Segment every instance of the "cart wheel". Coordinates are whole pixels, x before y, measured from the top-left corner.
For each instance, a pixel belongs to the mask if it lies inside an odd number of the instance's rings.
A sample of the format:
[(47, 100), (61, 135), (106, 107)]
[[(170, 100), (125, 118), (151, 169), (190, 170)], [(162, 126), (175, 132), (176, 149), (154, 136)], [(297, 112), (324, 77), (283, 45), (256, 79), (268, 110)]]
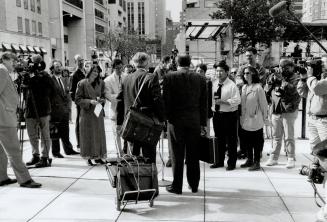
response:
[(151, 202), (150, 200), (149, 207), (153, 207), (154, 203), (153, 199)]

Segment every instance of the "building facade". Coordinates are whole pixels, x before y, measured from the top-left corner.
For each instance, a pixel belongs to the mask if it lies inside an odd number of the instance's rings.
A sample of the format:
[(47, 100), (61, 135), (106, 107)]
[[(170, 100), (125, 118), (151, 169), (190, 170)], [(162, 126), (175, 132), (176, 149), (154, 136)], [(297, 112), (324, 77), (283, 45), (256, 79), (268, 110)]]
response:
[(163, 55), (171, 55), (172, 49), (176, 48), (175, 44), (175, 40), (180, 31), (180, 23), (178, 22), (173, 22), (171, 18), (167, 17), (166, 20), (166, 42), (163, 46)]
[(108, 9), (109, 17), (109, 29), (116, 30), (114, 29), (118, 29), (122, 30), (126, 29), (127, 17), (127, 0), (108, 0), (109, 5)]
[(303, 22), (314, 23), (326, 23), (327, 21), (327, 0), (303, 0), (303, 15), (302, 20)]
[(39, 0), (0, 0), (0, 54), (6, 51), (10, 51), (20, 55), (26, 56), (31, 55), (40, 54), (44, 57), (45, 61), (49, 61), (50, 42), (48, 24), (48, 2)]

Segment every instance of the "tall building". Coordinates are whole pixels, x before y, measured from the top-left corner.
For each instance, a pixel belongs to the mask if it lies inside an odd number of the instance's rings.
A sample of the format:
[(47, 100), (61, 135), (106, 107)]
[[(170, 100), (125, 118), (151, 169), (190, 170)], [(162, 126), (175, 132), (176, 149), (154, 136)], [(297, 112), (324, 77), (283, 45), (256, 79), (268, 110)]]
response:
[(296, 16), (300, 19), (301, 19), (303, 14), (302, 15), (303, 11), (303, 0), (293, 0), (291, 1), (292, 5), (292, 9), (294, 10)]
[(109, 5), (108, 9), (109, 17), (109, 29), (115, 30), (116, 28), (125, 30), (127, 22), (127, 4), (126, 0), (108, 0)]
[(52, 58), (56, 58), (64, 62), (65, 65), (70, 66), (74, 66), (74, 55), (80, 54), (85, 58), (89, 59), (93, 53), (95, 48), (100, 45), (103, 40), (104, 42), (104, 36), (108, 29), (109, 16), (108, 13), (108, 4), (107, 0), (48, 0), (50, 9), (49, 12), (49, 22), (51, 41), (51, 51)]
[(45, 61), (49, 61), (50, 42), (48, 24), (48, 2), (39, 0), (0, 0), (0, 54), (6, 51), (11, 51), (19, 55), (31, 55), (40, 54), (44, 57)]
[(303, 0), (303, 15), (302, 20), (303, 22), (314, 23), (326, 23), (327, 21), (327, 0)]
[(171, 18), (167, 17), (166, 20), (166, 42), (163, 46), (163, 55), (171, 55), (171, 51), (175, 48), (175, 42), (174, 42), (177, 36), (180, 31), (180, 23), (178, 22), (173, 22)]
[(161, 40), (161, 44), (164, 45), (166, 42), (166, 1), (164, 0), (155, 0), (155, 6), (156, 12), (155, 16), (156, 22), (155, 28), (156, 27), (155, 33), (156, 31), (156, 38)]

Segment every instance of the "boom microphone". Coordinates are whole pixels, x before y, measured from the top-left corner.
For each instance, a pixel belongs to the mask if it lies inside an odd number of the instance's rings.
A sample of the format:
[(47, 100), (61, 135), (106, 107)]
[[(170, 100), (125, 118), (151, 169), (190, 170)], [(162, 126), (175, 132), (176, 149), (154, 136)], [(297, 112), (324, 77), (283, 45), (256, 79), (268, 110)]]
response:
[(286, 1), (282, 1), (272, 7), (269, 11), (269, 15), (272, 17), (276, 17), (277, 16), (288, 7), (287, 6), (289, 3)]

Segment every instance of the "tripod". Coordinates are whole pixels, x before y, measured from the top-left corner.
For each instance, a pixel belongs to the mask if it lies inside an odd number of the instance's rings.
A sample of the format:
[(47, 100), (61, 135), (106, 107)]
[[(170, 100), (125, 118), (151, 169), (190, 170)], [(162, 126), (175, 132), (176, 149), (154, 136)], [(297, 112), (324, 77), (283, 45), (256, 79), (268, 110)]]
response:
[(161, 175), (162, 173), (161, 180), (158, 181), (158, 185), (161, 187), (166, 187), (171, 185), (173, 183), (170, 181), (168, 181), (164, 179), (164, 172), (165, 164), (163, 156), (164, 156), (163, 147), (164, 147), (163, 142), (164, 137), (164, 133), (162, 133), (161, 136), (159, 143), (159, 152), (160, 158), (162, 162), (162, 168)]

